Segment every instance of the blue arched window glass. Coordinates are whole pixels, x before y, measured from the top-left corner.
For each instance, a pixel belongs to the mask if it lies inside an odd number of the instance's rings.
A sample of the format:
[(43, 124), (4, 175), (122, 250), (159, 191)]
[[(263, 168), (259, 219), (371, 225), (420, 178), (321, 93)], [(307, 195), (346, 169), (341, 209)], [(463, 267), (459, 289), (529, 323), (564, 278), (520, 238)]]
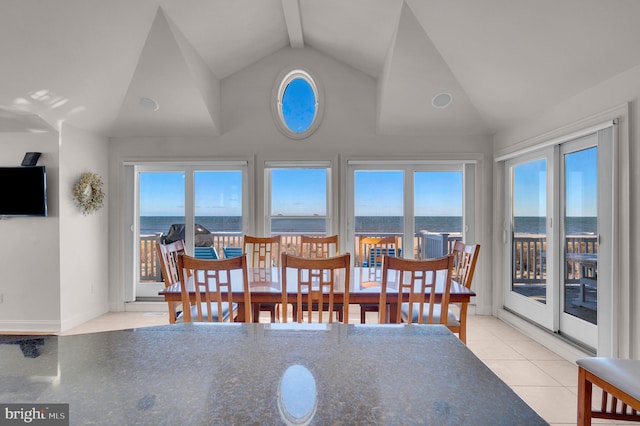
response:
[(313, 122), (316, 111), (316, 97), (313, 89), (309, 82), (303, 78), (295, 78), (286, 87), (282, 100), (282, 113), (285, 123), (290, 130), (295, 133), (302, 133), (308, 130)]
[(300, 139), (307, 137), (317, 128), (321, 114), (319, 89), (316, 82), (309, 73), (303, 70), (297, 69), (285, 74), (279, 82), (277, 92), (277, 100), (276, 104), (278, 121), (278, 126), (289, 138)]

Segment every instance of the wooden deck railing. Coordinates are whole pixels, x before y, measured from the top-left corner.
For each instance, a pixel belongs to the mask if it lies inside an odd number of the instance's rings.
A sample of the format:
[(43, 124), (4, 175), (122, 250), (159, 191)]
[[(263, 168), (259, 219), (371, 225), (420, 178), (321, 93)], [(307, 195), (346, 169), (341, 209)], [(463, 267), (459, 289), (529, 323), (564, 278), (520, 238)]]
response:
[[(515, 235), (513, 246), (512, 267), (512, 283), (537, 284), (546, 282), (546, 237), (538, 235), (523, 235)], [(451, 251), (454, 241), (462, 239), (460, 234), (421, 232), (414, 237), (414, 258), (438, 257)], [(140, 281), (162, 281), (161, 271), (155, 251), (155, 246), (160, 240), (161, 234), (141, 235), (140, 254), (141, 263), (140, 268)], [(586, 253), (598, 253), (597, 236), (567, 236), (565, 243), (565, 252), (573, 254)], [(242, 233), (212, 233), (215, 248), (221, 256), (223, 252), (223, 247), (242, 247)], [(282, 234), (282, 247), (287, 253), (296, 254), (299, 243), (299, 234)], [(565, 269), (565, 279), (567, 283), (579, 283), (579, 263), (568, 259)], [(354, 259), (359, 259), (359, 241), (360, 235), (356, 235)], [(388, 236), (394, 234), (366, 234), (370, 236)]]
[[(520, 234), (516, 234), (513, 239), (512, 266), (512, 282), (515, 284), (540, 284), (547, 282), (546, 253), (546, 237), (541, 235)], [(565, 240), (565, 246), (564, 250), (567, 255), (574, 254), (597, 253), (598, 249), (597, 236), (567, 236)], [(580, 278), (579, 273), (579, 262), (571, 259), (567, 256), (564, 274), (565, 283), (578, 283)]]
[[(441, 252), (449, 253), (454, 241), (461, 238), (461, 234), (448, 234), (420, 232), (414, 239), (414, 258), (438, 257), (444, 254), (437, 254)], [(159, 244), (162, 234), (141, 235), (140, 254), (141, 263), (140, 270), (140, 281), (162, 281), (161, 269), (155, 251), (155, 244)], [(212, 233), (213, 245), (218, 253), (222, 256), (223, 247), (242, 247), (242, 233)], [(290, 254), (296, 254), (299, 246), (299, 234), (281, 234), (282, 249)], [(355, 248), (354, 259), (359, 259), (359, 240), (362, 235), (355, 235)], [(366, 236), (381, 237), (395, 235), (387, 233), (367, 233)], [(400, 236), (400, 245), (402, 245), (402, 236)]]

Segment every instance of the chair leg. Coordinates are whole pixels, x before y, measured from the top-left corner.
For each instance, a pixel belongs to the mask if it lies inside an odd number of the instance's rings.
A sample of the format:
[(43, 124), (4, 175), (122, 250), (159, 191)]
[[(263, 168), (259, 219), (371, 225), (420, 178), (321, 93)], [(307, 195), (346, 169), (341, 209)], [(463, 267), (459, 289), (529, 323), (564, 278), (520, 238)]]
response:
[(585, 369), (579, 367), (578, 376), (578, 389), (577, 426), (587, 426), (591, 425), (591, 411), (592, 389), (592, 383), (587, 380), (587, 374)]
[(461, 324), (459, 332), (459, 339), (466, 345), (466, 326)]
[(174, 324), (176, 321), (176, 306), (175, 302), (168, 302), (169, 322), (170, 324)]
[(258, 304), (254, 304), (252, 305), (253, 313), (253, 322), (258, 323), (259, 323), (260, 311), (260, 305)]
[(463, 303), (460, 308), (460, 317), (459, 321), (460, 323), (458, 335), (459, 335), (459, 339), (466, 345), (466, 321), (468, 305), (467, 303)]

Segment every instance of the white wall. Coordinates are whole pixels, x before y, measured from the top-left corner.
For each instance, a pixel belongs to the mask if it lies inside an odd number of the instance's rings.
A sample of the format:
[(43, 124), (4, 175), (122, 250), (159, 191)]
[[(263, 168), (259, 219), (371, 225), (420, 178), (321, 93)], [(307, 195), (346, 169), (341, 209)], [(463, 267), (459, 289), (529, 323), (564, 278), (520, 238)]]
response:
[[(0, 133), (0, 166), (19, 166), (26, 152), (33, 151), (42, 153), (38, 165), (46, 165), (47, 179), (48, 217), (17, 217), (0, 220), (0, 237), (2, 244), (0, 251), (0, 269), (2, 273), (0, 284), (1, 303), (0, 308), (0, 330), (9, 331), (56, 331), (60, 329), (60, 269), (58, 183), (58, 133)], [(18, 182), (2, 182), (1, 185), (18, 185)]]
[(105, 197), (105, 206), (99, 211), (85, 216), (73, 200), (73, 188), (83, 172), (92, 172), (102, 176), (105, 186), (103, 191), (108, 192), (108, 139), (63, 124), (61, 133), (60, 152), (60, 278), (61, 324), (62, 331), (71, 328), (108, 311), (109, 270), (107, 261), (108, 257), (108, 208), (109, 198)]
[[(640, 138), (638, 99), (640, 95), (640, 67), (635, 67), (586, 91), (581, 93), (562, 103), (552, 107), (526, 122), (518, 124), (494, 136), (494, 149), (499, 152), (522, 142), (550, 133), (562, 133), (561, 129), (597, 115), (607, 116), (607, 112), (629, 103), (629, 117), (623, 117), (620, 126), (621, 146), (628, 146), (628, 151), (624, 150), (620, 151), (620, 168), (618, 172), (620, 178), (621, 196), (619, 206), (621, 227), (620, 232), (621, 246), (628, 249), (621, 253), (624, 259), (619, 266), (620, 285), (628, 288), (629, 298), (621, 298), (618, 302), (616, 309), (620, 321), (618, 338), (620, 356), (640, 357), (640, 311), (640, 291), (637, 278), (640, 274), (640, 264), (637, 260), (639, 253), (636, 242), (640, 240), (640, 230), (638, 216), (640, 205), (639, 187), (637, 183), (640, 176), (640, 151), (637, 146)], [(499, 222), (494, 222), (494, 241), (501, 240)], [(501, 211), (500, 193), (496, 193), (494, 207), (497, 213)], [(494, 292), (502, 292), (502, 281), (496, 278), (494, 285)], [(501, 186), (499, 169), (496, 169), (494, 185)], [(496, 251), (494, 255), (494, 267), (499, 261), (501, 255)]]
[[(269, 56), (221, 81), (221, 101), (222, 135), (213, 138), (117, 138), (110, 140), (110, 183), (112, 200), (118, 199), (124, 194), (122, 161), (209, 160), (255, 156), (257, 165), (267, 160), (304, 159), (335, 159), (338, 155), (342, 158), (385, 159), (397, 158), (416, 159), (478, 159), (479, 193), (478, 240), (483, 246), (478, 268), (477, 292), (481, 294), (477, 299), (479, 311), (490, 313), (491, 280), (490, 275), (491, 241), (491, 151), (490, 138), (478, 136), (392, 136), (375, 134), (376, 81), (367, 75), (346, 66), (312, 49), (284, 49)], [(324, 117), (320, 126), (312, 136), (304, 140), (290, 140), (278, 131), (273, 121), (270, 100), (277, 76), (289, 65), (308, 68), (321, 82), (325, 96)], [(124, 282), (131, 274), (122, 270), (124, 246), (124, 235), (118, 231), (111, 233), (112, 243), (111, 250), (112, 300), (111, 309), (122, 309)], [(123, 213), (120, 205), (111, 207), (110, 226), (114, 230), (121, 226)]]

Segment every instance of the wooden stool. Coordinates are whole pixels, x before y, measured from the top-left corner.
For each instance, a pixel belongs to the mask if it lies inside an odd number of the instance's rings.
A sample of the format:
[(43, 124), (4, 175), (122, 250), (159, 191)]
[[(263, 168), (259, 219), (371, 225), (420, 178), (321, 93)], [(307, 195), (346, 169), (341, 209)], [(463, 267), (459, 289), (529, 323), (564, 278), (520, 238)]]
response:
[[(596, 357), (579, 359), (576, 362), (579, 368), (578, 381), (578, 425), (591, 425), (591, 418), (599, 418), (640, 422), (640, 360), (619, 359), (611, 358)], [(600, 409), (596, 411), (592, 410), (592, 384), (602, 389), (603, 393)]]

